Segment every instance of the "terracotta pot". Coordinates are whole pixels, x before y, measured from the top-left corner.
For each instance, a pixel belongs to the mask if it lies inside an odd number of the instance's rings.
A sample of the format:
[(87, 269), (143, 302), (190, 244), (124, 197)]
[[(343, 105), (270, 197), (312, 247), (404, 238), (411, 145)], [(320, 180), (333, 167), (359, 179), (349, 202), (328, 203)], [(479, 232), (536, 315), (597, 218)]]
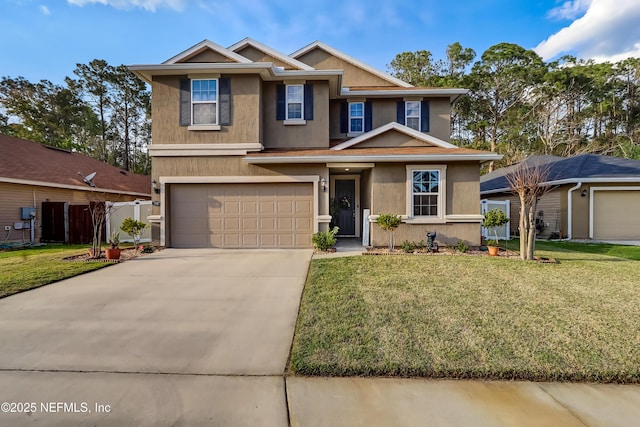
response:
[(106, 259), (111, 260), (116, 260), (120, 259), (121, 252), (121, 248), (112, 248), (110, 249), (106, 249), (105, 252)]
[(499, 252), (499, 247), (495, 246), (487, 246), (488, 251), (490, 256), (497, 256)]

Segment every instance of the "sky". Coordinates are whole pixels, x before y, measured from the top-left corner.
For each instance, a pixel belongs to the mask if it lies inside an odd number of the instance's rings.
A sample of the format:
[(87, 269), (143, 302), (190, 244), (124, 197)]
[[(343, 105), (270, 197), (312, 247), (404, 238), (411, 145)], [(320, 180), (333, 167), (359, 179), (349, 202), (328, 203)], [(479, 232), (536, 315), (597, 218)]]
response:
[(443, 57), (448, 45), (457, 42), (476, 51), (478, 59), (487, 48), (501, 42), (514, 43), (535, 51), (547, 61), (569, 54), (585, 59), (617, 61), (630, 56), (640, 57), (640, 0), (342, 0), (48, 0), (0, 0), (0, 76), (24, 77), (32, 81), (46, 79), (61, 84), (66, 76), (72, 76), (77, 63), (87, 63), (94, 59), (104, 59), (112, 65), (158, 64), (207, 38), (226, 47), (248, 36), (288, 55), (317, 39), (383, 71), (397, 54), (405, 51), (430, 50), (436, 60)]

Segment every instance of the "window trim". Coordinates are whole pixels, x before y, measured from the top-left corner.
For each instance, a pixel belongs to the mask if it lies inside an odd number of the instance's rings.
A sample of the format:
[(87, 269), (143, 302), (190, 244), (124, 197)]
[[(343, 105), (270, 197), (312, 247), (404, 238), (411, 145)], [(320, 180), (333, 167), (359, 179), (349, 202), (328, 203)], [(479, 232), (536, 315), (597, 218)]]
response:
[[(220, 85), (219, 78), (200, 78), (196, 79), (194, 78), (190, 79), (190, 124), (188, 128), (190, 130), (220, 130), (220, 117), (219, 119), (220, 111), (219, 99)], [(212, 80), (216, 82), (216, 92), (215, 101), (194, 101), (193, 92), (194, 94), (193, 86), (195, 81), (212, 81)], [(215, 104), (216, 114), (215, 123), (197, 124), (194, 123), (194, 104)]]
[[(304, 119), (304, 84), (285, 84), (285, 119), (284, 124), (303, 124), (307, 122)], [(289, 102), (289, 87), (293, 87), (295, 86), (300, 87), (301, 93), (301, 100), (298, 102)], [(289, 118), (289, 107), (290, 103), (300, 104), (301, 108), (300, 112), (301, 112), (300, 118)]]
[[(437, 164), (425, 164), (421, 165), (406, 165), (406, 201), (407, 223), (446, 223), (446, 173), (447, 165)], [(438, 197), (438, 215), (434, 216), (420, 215), (413, 215), (414, 209), (413, 198), (414, 194), (413, 189), (413, 173), (417, 171), (435, 171), (439, 172)]]
[[(347, 117), (348, 132), (347, 136), (351, 137), (352, 136), (362, 135), (365, 131), (365, 101), (353, 101), (348, 103), (347, 107), (348, 109), (348, 119)], [(354, 104), (362, 104), (362, 115), (358, 117), (352, 116), (351, 111), (351, 106)], [(351, 119), (360, 119), (362, 123), (361, 128), (363, 129), (360, 131), (356, 131), (352, 130), (351, 125)]]
[[(405, 101), (405, 125), (410, 128), (418, 131), (421, 132), (422, 126), (421, 120), (422, 114), (422, 102), (420, 101)], [(416, 103), (418, 106), (418, 110), (417, 117), (413, 115), (409, 117), (408, 110), (408, 104), (411, 103)], [(417, 129), (414, 128), (408, 125), (408, 119), (410, 118), (417, 118), (418, 120), (418, 125)]]

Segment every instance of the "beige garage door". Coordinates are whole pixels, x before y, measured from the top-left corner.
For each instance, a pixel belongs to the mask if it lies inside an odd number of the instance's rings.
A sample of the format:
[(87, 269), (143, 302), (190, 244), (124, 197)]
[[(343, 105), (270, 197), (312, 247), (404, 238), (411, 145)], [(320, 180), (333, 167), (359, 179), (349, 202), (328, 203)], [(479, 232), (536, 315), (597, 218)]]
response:
[(603, 191), (594, 191), (593, 232), (593, 239), (637, 240), (640, 239), (640, 196), (640, 191), (628, 190), (630, 191)]
[(313, 232), (313, 185), (308, 183), (268, 184), (178, 184), (170, 186), (170, 246), (179, 248), (198, 247), (245, 248), (305, 248), (311, 246), (311, 236)]

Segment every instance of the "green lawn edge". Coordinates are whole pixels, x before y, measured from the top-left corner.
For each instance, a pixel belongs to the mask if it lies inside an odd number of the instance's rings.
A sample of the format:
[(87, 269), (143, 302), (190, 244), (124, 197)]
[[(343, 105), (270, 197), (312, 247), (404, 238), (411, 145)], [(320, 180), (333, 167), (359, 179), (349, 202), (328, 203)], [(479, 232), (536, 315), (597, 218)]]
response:
[[(544, 242), (538, 246), (537, 255), (557, 258), (561, 264), (542, 264), (505, 258), (440, 256), (356, 257), (312, 260), (303, 294), (288, 366), (288, 375), (340, 377), (358, 376), (419, 378), (588, 382), (634, 384), (640, 383), (640, 337), (631, 318), (640, 318), (639, 265), (633, 261), (637, 249), (627, 246), (612, 252), (612, 245), (597, 245), (585, 251), (574, 251), (576, 247), (559, 242)], [(456, 291), (474, 283), (472, 275), (482, 269), (499, 283), (497, 290), (482, 286), (478, 293), (491, 295), (484, 303), (497, 301), (496, 317), (506, 316), (502, 321), (491, 323), (489, 307), (473, 311), (474, 300), (468, 296), (466, 302), (451, 302), (455, 310), (468, 309), (471, 314), (468, 324), (458, 318), (452, 319), (453, 328), (443, 332), (439, 338), (444, 342), (437, 351), (420, 343), (425, 337), (415, 337), (411, 332), (412, 307), (417, 310), (434, 310), (430, 305), (421, 306), (412, 284), (415, 277), (406, 278), (387, 266), (379, 272), (371, 265), (379, 262), (394, 263), (403, 258), (409, 262), (455, 260), (451, 273), (463, 284)], [(517, 309), (534, 313), (516, 320), (508, 317), (509, 306), (499, 305), (500, 292), (506, 292), (507, 301), (513, 303), (523, 296), (542, 292), (541, 300)], [(500, 332), (483, 337), (498, 342), (493, 350), (484, 350), (475, 338), (482, 333), (472, 322), (487, 322)], [(549, 275), (548, 283), (525, 281), (509, 296), (509, 282), (517, 273), (536, 280)], [(544, 334), (544, 328), (536, 327), (536, 321), (549, 321), (553, 332), (549, 340), (557, 343), (537, 345), (537, 334)], [(447, 346), (446, 340), (467, 340), (471, 336), (468, 346), (460, 345)], [(510, 340), (510, 326), (521, 338)], [(615, 253), (618, 258), (600, 255), (603, 251)], [(580, 315), (580, 309), (593, 311), (593, 315)], [(409, 336), (417, 342), (403, 347)], [(456, 299), (454, 292), (443, 298)], [(546, 306), (545, 298), (554, 303)], [(398, 285), (400, 290), (389, 290)], [(516, 247), (511, 240), (510, 248)]]
[(64, 280), (106, 267), (113, 264), (105, 262), (82, 262), (64, 261), (63, 258), (81, 254), (89, 249), (86, 245), (44, 245), (18, 249), (0, 251), (0, 298), (4, 298)]

